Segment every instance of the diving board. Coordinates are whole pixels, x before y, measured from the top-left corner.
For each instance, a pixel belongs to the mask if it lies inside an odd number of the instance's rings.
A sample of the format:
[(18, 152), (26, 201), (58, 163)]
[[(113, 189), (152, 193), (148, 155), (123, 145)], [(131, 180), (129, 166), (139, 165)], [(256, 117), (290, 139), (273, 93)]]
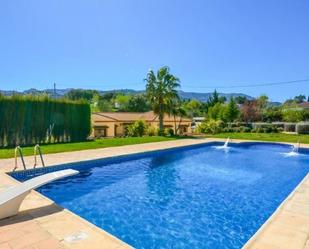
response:
[(0, 220), (17, 214), (19, 210), (21, 204), (24, 199), (30, 192), (30, 191), (48, 183), (62, 178), (72, 176), (78, 174), (79, 172), (75, 170), (69, 169), (65, 169), (67, 170), (62, 170), (38, 176), (12, 187), (0, 192)]

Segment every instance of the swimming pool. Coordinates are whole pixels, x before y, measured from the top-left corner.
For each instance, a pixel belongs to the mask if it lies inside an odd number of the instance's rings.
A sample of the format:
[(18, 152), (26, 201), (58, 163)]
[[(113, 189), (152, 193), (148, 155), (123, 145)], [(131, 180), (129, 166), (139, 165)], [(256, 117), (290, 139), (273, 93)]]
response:
[(42, 193), (53, 200), (58, 204), (70, 210), (133, 246), (137, 248), (240, 248), (258, 229), (305, 176), (309, 170), (309, 156), (308, 151), (302, 150), (301, 155), (294, 157), (286, 157), (283, 153), (291, 151), (290, 146), (285, 145), (256, 143), (232, 144), (229, 150), (217, 150), (214, 143), (168, 150), (74, 164), (13, 174), (18, 180), (25, 180), (43, 172), (66, 167), (74, 168), (80, 171), (79, 175), (54, 182), (38, 189)]

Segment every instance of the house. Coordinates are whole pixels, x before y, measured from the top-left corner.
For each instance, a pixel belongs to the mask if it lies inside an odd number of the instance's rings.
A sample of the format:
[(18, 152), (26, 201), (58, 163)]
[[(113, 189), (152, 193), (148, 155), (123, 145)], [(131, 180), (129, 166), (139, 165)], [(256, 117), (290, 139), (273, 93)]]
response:
[(300, 102), (302, 103), (294, 104), (296, 103), (290, 104), (289, 103), (286, 107), (285, 105), (283, 110), (293, 110), (297, 111), (308, 110), (309, 108), (309, 102)]
[(298, 106), (304, 110), (308, 110), (309, 108), (309, 102), (303, 102), (299, 104), (300, 105)]
[(194, 132), (195, 132), (197, 127), (205, 120), (205, 117), (193, 117), (193, 124), (191, 128), (193, 133)]
[[(158, 129), (159, 125), (159, 121), (158, 116), (151, 111), (142, 113), (122, 112), (100, 112), (92, 114), (93, 137), (113, 137), (122, 136), (126, 135), (127, 127), (132, 124), (136, 121), (141, 120), (145, 121), (148, 125)], [(191, 133), (191, 126), (192, 120), (188, 118), (182, 118), (178, 117), (174, 118), (173, 116), (165, 115), (164, 118), (164, 128), (171, 128), (175, 131), (175, 123), (178, 130), (178, 134)]]

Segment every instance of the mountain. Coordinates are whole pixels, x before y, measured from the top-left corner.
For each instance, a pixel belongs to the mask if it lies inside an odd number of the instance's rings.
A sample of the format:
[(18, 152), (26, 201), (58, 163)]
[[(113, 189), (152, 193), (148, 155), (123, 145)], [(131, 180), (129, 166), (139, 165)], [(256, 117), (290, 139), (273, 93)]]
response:
[[(179, 91), (179, 94), (182, 99), (194, 99), (198, 100), (202, 102), (206, 102), (212, 94), (212, 92), (207, 93), (203, 93), (189, 92)], [(245, 97), (250, 100), (254, 99), (253, 97), (242, 93), (219, 93), (219, 95), (224, 97), (228, 100), (232, 97), (234, 98), (240, 96)]]
[[(14, 94), (28, 95), (29, 94), (34, 95), (38, 95), (45, 94), (59, 98), (60, 97), (62, 97), (71, 90), (72, 90), (72, 88), (62, 89), (56, 89), (56, 91), (54, 94), (54, 89), (50, 89), (40, 90), (32, 88), (21, 92), (13, 91), (5, 91), (0, 90), (0, 93), (6, 96), (10, 96)], [(182, 99), (194, 99), (198, 100), (202, 102), (206, 102), (211, 94), (213, 93), (209, 92), (207, 93), (187, 92), (183, 91), (179, 91), (179, 94)], [(142, 90), (124, 89), (114, 89), (116, 90), (103, 91), (99, 91), (100, 95), (101, 94), (112, 92), (119, 93), (127, 95), (128, 94), (141, 94), (146, 92)], [(232, 97), (242, 96), (247, 98), (251, 100), (255, 98), (254, 97), (241, 93), (219, 93), (220, 96), (224, 96), (228, 100)]]
[(0, 93), (4, 95), (5, 96), (12, 96), (13, 94), (24, 95), (39, 95), (46, 94), (50, 96), (54, 96), (57, 98), (62, 97), (71, 90), (74, 88), (60, 89), (56, 89), (55, 93), (54, 94), (54, 89), (50, 89), (40, 90), (33, 88), (22, 91), (4, 90), (0, 90)]

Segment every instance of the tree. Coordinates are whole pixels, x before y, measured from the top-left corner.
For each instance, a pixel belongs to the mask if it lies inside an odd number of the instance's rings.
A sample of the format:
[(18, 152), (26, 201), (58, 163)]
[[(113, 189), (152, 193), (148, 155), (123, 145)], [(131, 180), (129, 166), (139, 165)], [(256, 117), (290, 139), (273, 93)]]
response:
[(238, 104), (244, 104), (248, 99), (244, 96), (238, 96), (236, 97), (235, 98), (235, 102)]
[(115, 107), (118, 108), (119, 111), (127, 111), (128, 109), (129, 102), (132, 97), (133, 96), (128, 95), (118, 94), (115, 98)]
[(224, 119), (228, 122), (233, 122), (239, 115), (239, 111), (236, 103), (233, 97), (232, 97), (229, 102), (225, 110), (224, 115)]
[(241, 112), (241, 114), (243, 121), (248, 122), (252, 122), (261, 120), (261, 112), (258, 104), (256, 100), (251, 100), (253, 101), (246, 101), (243, 106)]
[(164, 133), (164, 128), (163, 123), (164, 113), (169, 113), (169, 105), (173, 99), (178, 99), (179, 97), (176, 89), (180, 86), (179, 79), (175, 76), (171, 74), (169, 68), (166, 66), (159, 69), (155, 75), (154, 70), (150, 70), (147, 75), (145, 81), (147, 82), (146, 87), (146, 93), (149, 101), (152, 106), (153, 111), (158, 115), (159, 119), (159, 133), (162, 134)]
[(283, 116), (282, 113), (282, 108), (272, 106), (274, 107), (269, 107), (263, 110), (262, 113), (262, 121), (265, 122), (271, 122), (282, 121)]
[[(177, 135), (182, 121), (182, 119), (185, 115), (186, 117), (186, 112), (184, 108), (181, 105), (181, 103), (179, 99), (174, 99), (170, 102), (169, 107), (169, 115), (172, 115), (174, 119), (175, 135)], [(178, 124), (177, 123), (177, 117), (179, 117)]]
[(223, 115), (225, 111), (225, 105), (221, 103), (217, 102), (219, 103), (216, 103), (215, 105), (208, 108), (207, 117), (208, 120), (212, 119), (215, 120), (222, 120), (224, 115)]
[(112, 103), (106, 100), (102, 99), (100, 99), (97, 104), (97, 107), (100, 112), (111, 112), (113, 109)]
[(114, 92), (108, 92), (102, 95), (102, 99), (107, 101), (112, 102), (112, 101), (116, 96), (117, 94)]
[(268, 97), (267, 95), (261, 95), (257, 100), (257, 104), (258, 104), (260, 109), (265, 109), (267, 107), (269, 98)]
[(136, 95), (132, 97), (129, 100), (127, 108), (127, 111), (132, 112), (145, 112), (150, 110), (151, 109), (149, 104), (145, 96), (143, 95)]
[(298, 122), (303, 121), (304, 117), (303, 116), (303, 112), (300, 110), (287, 109), (283, 111), (283, 120), (286, 122)]
[(198, 100), (194, 100), (194, 99), (183, 103), (183, 108), (186, 112), (188, 116), (192, 118), (193, 117), (200, 116), (201, 114), (201, 110), (202, 104)]
[(220, 97), (217, 91), (215, 90), (212, 95), (208, 98), (207, 105), (208, 103), (208, 107), (211, 107), (218, 103), (224, 103), (226, 100), (227, 99), (223, 96)]
[(91, 101), (96, 94), (99, 94), (98, 91), (94, 90), (89, 90), (77, 89), (73, 89), (66, 93), (65, 97), (66, 97), (71, 100), (82, 100)]
[(301, 103), (305, 101), (306, 100), (306, 96), (304, 95), (297, 95), (299, 96), (295, 96), (294, 99), (296, 103)]

